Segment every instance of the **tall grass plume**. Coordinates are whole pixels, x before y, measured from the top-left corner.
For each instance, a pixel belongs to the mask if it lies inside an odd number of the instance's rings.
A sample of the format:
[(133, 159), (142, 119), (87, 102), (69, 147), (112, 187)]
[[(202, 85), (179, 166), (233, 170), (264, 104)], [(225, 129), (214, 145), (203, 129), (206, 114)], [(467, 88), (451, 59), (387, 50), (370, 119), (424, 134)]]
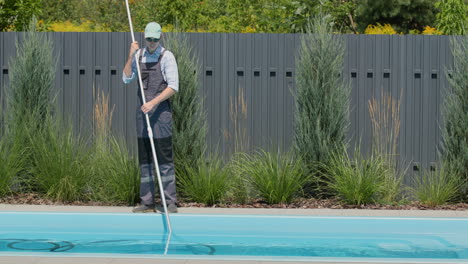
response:
[(94, 120), (95, 130), (90, 163), (92, 171), (87, 183), (86, 192), (87, 199), (112, 203), (124, 203), (130, 205), (134, 204), (138, 200), (139, 184), (139, 171), (137, 162), (135, 158), (131, 156), (124, 140), (113, 134), (111, 128), (114, 106), (110, 107), (109, 100), (109, 96), (103, 92), (95, 91)]
[(402, 183), (405, 172), (404, 166), (398, 163), (398, 139), (400, 131), (400, 117), (401, 95), (399, 100), (394, 99), (391, 94), (385, 92), (382, 87), (380, 94), (380, 99), (372, 98), (368, 103), (368, 107), (372, 125), (372, 155), (381, 157), (383, 161), (388, 168), (387, 173), (383, 179), (384, 187), (383, 189), (382, 202), (387, 204), (397, 202), (401, 192)]

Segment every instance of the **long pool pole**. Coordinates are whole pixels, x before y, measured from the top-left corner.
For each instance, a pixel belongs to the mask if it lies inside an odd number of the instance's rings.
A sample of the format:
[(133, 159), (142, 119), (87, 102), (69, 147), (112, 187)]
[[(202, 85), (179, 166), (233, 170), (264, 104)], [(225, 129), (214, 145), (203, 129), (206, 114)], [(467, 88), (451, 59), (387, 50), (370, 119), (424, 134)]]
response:
[[(145, 115), (147, 125), (148, 135), (150, 140), (153, 157), (153, 159), (158, 180), (159, 187), (163, 206), (170, 237), (172, 230), (171, 224), (167, 208), (166, 201), (164, 193), (164, 188), (163, 188), (160, 174), (154, 142), (153, 137), (153, 132), (151, 127), (148, 112)], [(142, 99), (143, 104), (146, 103), (140, 69), (137, 56), (138, 56), (138, 52), (135, 53), (135, 58), (139, 83)], [(125, 0), (131, 33), (132, 38), (132, 42), (135, 42), (135, 40), (132, 22), (130, 10), (128, 0)]]

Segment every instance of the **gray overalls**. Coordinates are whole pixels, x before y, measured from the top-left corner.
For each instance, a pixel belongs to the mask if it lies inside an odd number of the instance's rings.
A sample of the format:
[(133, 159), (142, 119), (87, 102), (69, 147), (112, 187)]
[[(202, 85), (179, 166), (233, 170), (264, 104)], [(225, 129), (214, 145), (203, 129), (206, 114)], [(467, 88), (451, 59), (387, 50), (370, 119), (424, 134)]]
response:
[[(172, 139), (172, 115), (169, 101), (167, 100), (160, 103), (156, 108), (149, 112), (150, 122), (152, 128), (157, 158), (166, 200), (167, 204), (176, 203), (176, 192), (175, 173), (173, 160)], [(141, 89), (138, 89), (139, 106), (137, 110), (136, 119), (138, 142), (138, 152), (141, 175), (140, 192), (141, 203), (147, 205), (153, 205), (155, 202), (155, 179), (153, 157), (147, 130), (147, 125), (144, 113), (141, 110), (142, 101), (141, 96)], [(165, 49), (161, 54), (157, 62), (147, 63), (142, 63), (142, 58), (143, 50), (141, 50), (139, 60), (140, 67), (146, 102), (149, 102), (162, 92), (168, 85), (163, 76), (160, 63), (164, 55)]]

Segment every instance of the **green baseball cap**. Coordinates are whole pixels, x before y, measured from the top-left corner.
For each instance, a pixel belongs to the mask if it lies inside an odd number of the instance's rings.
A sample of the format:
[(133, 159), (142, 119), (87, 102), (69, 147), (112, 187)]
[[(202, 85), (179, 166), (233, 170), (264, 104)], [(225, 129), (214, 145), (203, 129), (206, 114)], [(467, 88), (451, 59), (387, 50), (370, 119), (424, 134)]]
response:
[(145, 38), (160, 38), (162, 30), (161, 26), (158, 23), (154, 22), (149, 22), (145, 28)]

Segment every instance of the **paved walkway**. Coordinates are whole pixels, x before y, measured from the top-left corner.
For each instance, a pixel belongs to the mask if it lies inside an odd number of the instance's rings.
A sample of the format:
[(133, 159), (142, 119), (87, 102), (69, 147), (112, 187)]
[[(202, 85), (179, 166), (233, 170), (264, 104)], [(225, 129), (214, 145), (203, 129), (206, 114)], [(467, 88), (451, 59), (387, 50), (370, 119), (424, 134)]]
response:
[[(446, 211), (424, 210), (389, 210), (333, 209), (262, 209), (200, 208), (180, 208), (178, 212), (186, 214), (256, 214), (279, 215), (310, 215), (333, 216), (376, 216), (399, 217), (464, 217), (468, 218), (468, 210), (464, 211)], [(309, 263), (311, 264), (328, 263), (340, 264), (345, 262), (337, 262), (324, 260), (316, 262), (296, 262), (274, 261), (248, 261), (234, 260), (230, 261), (222, 260), (173, 259), (161, 258), (157, 259), (153, 258), (149, 259), (141, 258), (115, 258), (101, 257), (97, 258), (79, 257), (46, 257), (24, 256), (14, 257), (0, 257), (0, 264), (11, 264), (15, 263), (28, 264), (122, 264), (130, 263), (133, 264), (152, 264), (156, 263), (173, 264), (276, 264), (281, 263), (286, 264)], [(34, 211), (57, 212), (91, 212), (107, 213), (112, 212), (123, 213), (127, 213), (131, 212), (132, 207), (102, 207), (80, 206), (60, 206), (38, 205), (14, 205), (0, 204), (0, 211)], [(353, 263), (380, 263), (374, 262), (356, 261)], [(425, 263), (423, 262), (404, 262), (407, 263)], [(437, 263), (435, 262), (425, 262), (428, 263)], [(384, 262), (388, 264), (393, 262)]]

